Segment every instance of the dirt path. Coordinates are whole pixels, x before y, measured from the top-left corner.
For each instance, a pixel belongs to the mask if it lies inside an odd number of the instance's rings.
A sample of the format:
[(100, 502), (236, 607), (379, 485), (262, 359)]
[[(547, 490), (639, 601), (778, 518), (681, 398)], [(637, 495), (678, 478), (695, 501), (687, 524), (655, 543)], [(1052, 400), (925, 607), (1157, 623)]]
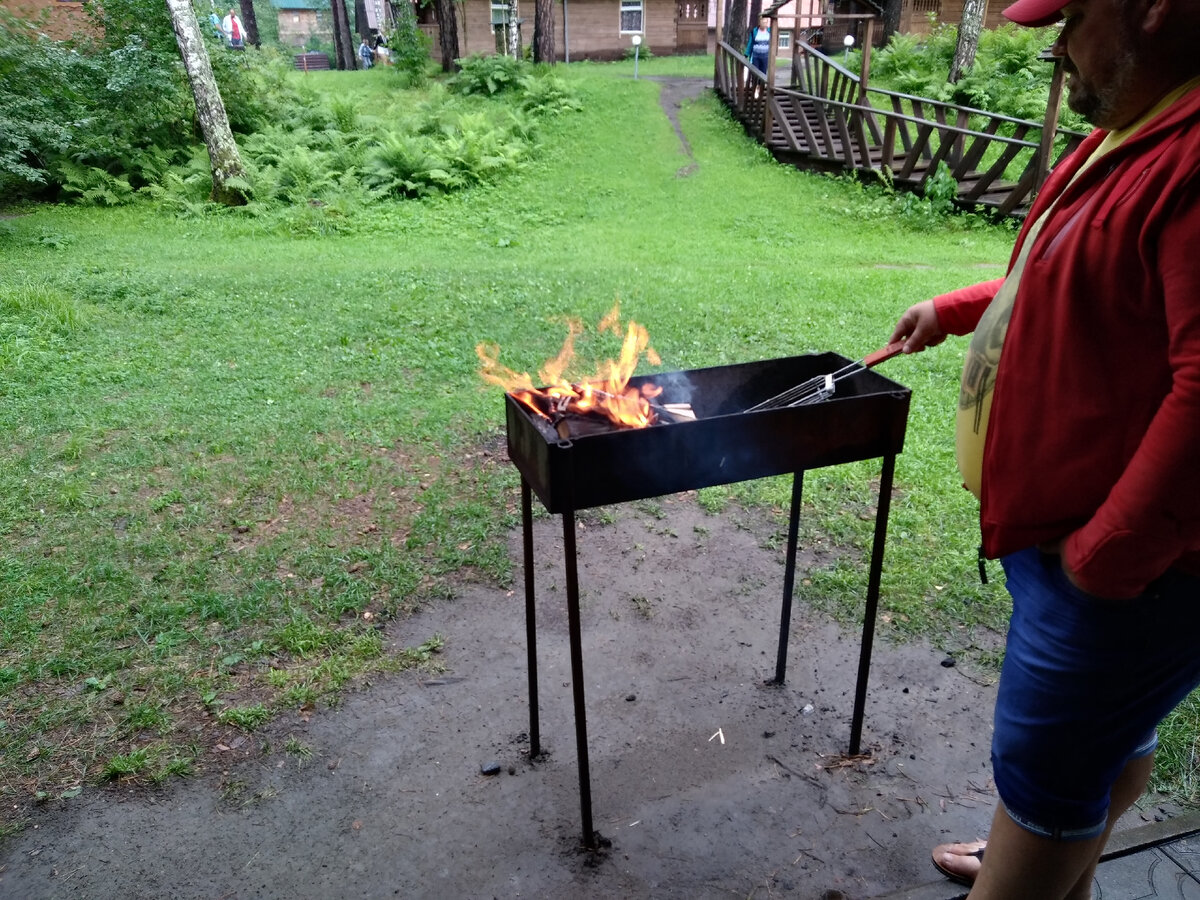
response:
[[(609, 510), (616, 522), (584, 517), (579, 539), (585, 673), (595, 825), (613, 845), (598, 854), (579, 851), (580, 816), (558, 518), (537, 522), (541, 725), (545, 760), (526, 759), (528, 717), (522, 589), (466, 586), (460, 596), (392, 626), (390, 641), (405, 647), (444, 634), (444, 674), (397, 676), (347, 698), (341, 709), (288, 715), (229, 754), (226, 771), (150, 792), (100, 788), (37, 815), (32, 825), (0, 847), (0, 896), (7, 898), (245, 898), (526, 897), (565, 898), (870, 897), (932, 879), (925, 849), (948, 835), (972, 837), (984, 831), (993, 798), (987, 761), (991, 692), (941, 664), (944, 654), (923, 646), (876, 646), (864, 735), (867, 759), (845, 760), (859, 639), (797, 607), (793, 620), (787, 685), (764, 686), (774, 669), (782, 572), (776, 521), (735, 508), (713, 517), (685, 495)], [(289, 737), (312, 747), (307, 764), (282, 749)], [(489, 761), (500, 762), (499, 775), (480, 774)]]
[(677, 177), (688, 177), (696, 171), (698, 166), (694, 159), (690, 143), (683, 131), (679, 117), (680, 110), (683, 103), (693, 101), (712, 87), (711, 79), (695, 77), (665, 77), (659, 76), (648, 79), (661, 83), (660, 103), (678, 135), (683, 153), (693, 161), (677, 171)]

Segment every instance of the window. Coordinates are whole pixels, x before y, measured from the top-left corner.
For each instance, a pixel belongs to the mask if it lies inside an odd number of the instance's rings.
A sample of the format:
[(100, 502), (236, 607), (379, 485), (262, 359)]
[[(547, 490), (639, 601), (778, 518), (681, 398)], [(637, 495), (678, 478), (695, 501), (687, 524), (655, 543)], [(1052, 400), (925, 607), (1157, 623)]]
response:
[(491, 22), (493, 26), (503, 26), (509, 23), (511, 8), (507, 2), (491, 2)]
[(790, 49), (791, 45), (792, 31), (780, 31), (778, 41), (778, 49), (782, 51)]
[(643, 33), (643, 0), (620, 0), (620, 34)]

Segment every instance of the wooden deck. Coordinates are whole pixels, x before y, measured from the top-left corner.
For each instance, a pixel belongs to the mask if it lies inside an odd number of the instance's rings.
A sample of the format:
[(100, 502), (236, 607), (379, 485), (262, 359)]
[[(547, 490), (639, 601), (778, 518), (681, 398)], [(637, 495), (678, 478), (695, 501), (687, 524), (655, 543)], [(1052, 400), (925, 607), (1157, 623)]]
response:
[(790, 70), (768, 88), (766, 74), (752, 68), (736, 48), (722, 42), (717, 49), (716, 91), (743, 125), (781, 161), (801, 168), (872, 173), (900, 188), (921, 192), (943, 163), (958, 185), (957, 204), (970, 210), (981, 206), (1001, 216), (1023, 216), (1051, 162), (1078, 146), (1084, 134), (1059, 128), (1053, 136), (1043, 134), (1043, 124), (933, 100), (871, 88), (863, 90), (858, 77), (808, 45), (797, 41)]

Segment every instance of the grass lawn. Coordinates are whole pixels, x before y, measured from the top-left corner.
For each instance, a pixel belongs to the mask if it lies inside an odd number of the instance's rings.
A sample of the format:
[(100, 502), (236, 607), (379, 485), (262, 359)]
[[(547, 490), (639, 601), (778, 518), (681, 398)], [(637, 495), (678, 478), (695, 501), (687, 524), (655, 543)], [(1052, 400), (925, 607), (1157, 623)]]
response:
[[(593, 325), (614, 305), (647, 328), (666, 371), (830, 349), (856, 359), (885, 342), (898, 313), (915, 300), (1002, 273), (1013, 233), (954, 221), (923, 229), (885, 212), (877, 196), (851, 183), (785, 169), (749, 141), (710, 94), (682, 111), (697, 169), (679, 178), (689, 161), (660, 105), (654, 74), (710, 74), (712, 60), (643, 59), (635, 82), (631, 63), (557, 67), (580, 91), (585, 109), (547, 123), (535, 162), (501, 184), (444, 197), (367, 206), (340, 218), (317, 206), (283, 219), (221, 212), (179, 214), (149, 204), (113, 209), (40, 207), (0, 222), (0, 796), (9, 830), (32, 801), (74, 797), (81, 787), (116, 778), (159, 780), (200, 770), (223, 729), (253, 730), (280, 708), (318, 707), (390, 670), (436, 663), (443, 636), (428, 634), (402, 653), (385, 652), (378, 626), (471, 578), (505, 584), (512, 576), (505, 541), (517, 518), (518, 476), (505, 460), (502, 397), (479, 379), (475, 343), (495, 340), (506, 365), (531, 372), (559, 349), (569, 316)], [(899, 639), (920, 635), (989, 667), (1008, 611), (1001, 585), (978, 583), (974, 501), (957, 486), (951, 421), (964, 343), (953, 339), (933, 352), (889, 361), (883, 372), (914, 389), (908, 439), (898, 465), (883, 589), (881, 632)], [(798, 586), (799, 599), (849, 621), (857, 617), (877, 462), (810, 472), (806, 485), (805, 540), (833, 542), (848, 552)], [(376, 107), (414, 102), (375, 72), (309, 75), (320, 89)], [(776, 479), (702, 491), (700, 501), (715, 513), (732, 501), (786, 508), (790, 481)], [(579, 351), (594, 360), (614, 355), (616, 347), (588, 332)], [(1196, 728), (1184, 723), (1177, 740), (1185, 759)]]

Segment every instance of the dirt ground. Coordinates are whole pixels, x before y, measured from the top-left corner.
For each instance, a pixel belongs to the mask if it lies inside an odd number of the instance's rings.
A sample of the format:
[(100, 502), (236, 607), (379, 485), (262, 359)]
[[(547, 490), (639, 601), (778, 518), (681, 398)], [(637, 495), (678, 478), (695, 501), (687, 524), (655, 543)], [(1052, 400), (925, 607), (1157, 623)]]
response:
[[(443, 634), (442, 672), (398, 674), (349, 697), (339, 709), (285, 716), (225, 754), (227, 769), (151, 792), (96, 789), (37, 814), (30, 826), (0, 847), (0, 896), (7, 898), (382, 898), (386, 897), (541, 898), (874, 897), (934, 879), (926, 849), (944, 838), (983, 835), (994, 799), (987, 758), (992, 693), (928, 646), (875, 643), (861, 759), (846, 759), (860, 637), (797, 606), (792, 613), (787, 684), (773, 687), (783, 570), (779, 521), (734, 507), (710, 516), (687, 494), (581, 516), (579, 539), (584, 674), (595, 827), (612, 846), (583, 852), (559, 517), (541, 517), (535, 528), (542, 759), (528, 760), (528, 700), (523, 581), (509, 590), (477, 585), (390, 627), (389, 641), (406, 647)], [(279, 749), (290, 736), (313, 748), (306, 764)], [(511, 547), (520, 577), (519, 533)], [(493, 761), (499, 774), (481, 773)]]

